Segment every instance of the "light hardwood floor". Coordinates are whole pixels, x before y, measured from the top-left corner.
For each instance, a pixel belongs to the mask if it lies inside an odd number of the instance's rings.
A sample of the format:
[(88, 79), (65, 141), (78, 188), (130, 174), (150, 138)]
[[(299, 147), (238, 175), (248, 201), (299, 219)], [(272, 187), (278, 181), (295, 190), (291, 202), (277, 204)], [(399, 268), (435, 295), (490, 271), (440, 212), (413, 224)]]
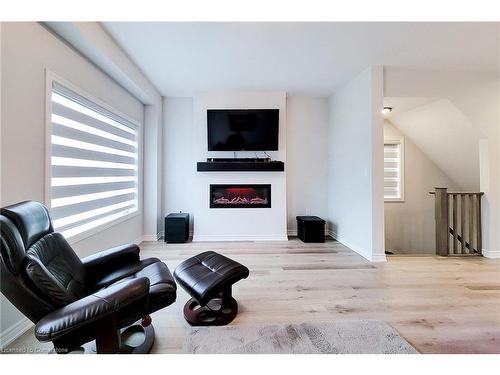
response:
[[(323, 322), (341, 319), (380, 319), (386, 321), (422, 353), (500, 353), (500, 261), (483, 258), (454, 258), (397, 256), (389, 257), (387, 263), (371, 263), (338, 242), (330, 240), (323, 244), (305, 244), (296, 239), (284, 242), (194, 243), (166, 245), (162, 242), (146, 242), (141, 245), (141, 257), (157, 257), (166, 262), (171, 270), (188, 257), (207, 250), (217, 251), (246, 265), (250, 270), (250, 276), (235, 285), (233, 294), (239, 303), (240, 312), (232, 324)], [(152, 316), (157, 335), (153, 353), (181, 353), (187, 325), (182, 316), (182, 307), (189, 296), (179, 287), (177, 302)], [(31, 330), (13, 343), (9, 347), (47, 348), (37, 343)]]

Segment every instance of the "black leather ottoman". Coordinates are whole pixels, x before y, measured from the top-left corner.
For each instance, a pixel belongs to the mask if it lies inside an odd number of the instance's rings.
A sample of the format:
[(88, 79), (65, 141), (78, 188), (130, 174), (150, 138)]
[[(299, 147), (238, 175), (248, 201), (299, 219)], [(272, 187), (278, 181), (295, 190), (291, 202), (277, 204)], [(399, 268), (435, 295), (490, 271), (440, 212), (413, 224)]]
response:
[(193, 297), (184, 305), (184, 316), (187, 322), (194, 326), (225, 325), (231, 322), (237, 314), (238, 310), (237, 302), (232, 296), (232, 285), (240, 280), (248, 277), (249, 273), (248, 268), (237, 262), (215, 252), (208, 251), (188, 259), (180, 264), (174, 271), (174, 276), (179, 285)]

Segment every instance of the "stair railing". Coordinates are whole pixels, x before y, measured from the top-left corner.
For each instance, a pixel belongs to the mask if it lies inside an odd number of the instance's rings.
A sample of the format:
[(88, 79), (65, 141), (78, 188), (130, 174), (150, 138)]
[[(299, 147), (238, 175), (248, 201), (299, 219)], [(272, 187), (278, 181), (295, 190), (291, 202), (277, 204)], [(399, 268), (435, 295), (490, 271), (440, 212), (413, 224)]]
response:
[(447, 188), (440, 188), (436, 187), (434, 191), (429, 193), (435, 195), (435, 230), (436, 254), (444, 256), (456, 256), (481, 255), (482, 243), (481, 218), (481, 197), (485, 194), (482, 192), (448, 192)]

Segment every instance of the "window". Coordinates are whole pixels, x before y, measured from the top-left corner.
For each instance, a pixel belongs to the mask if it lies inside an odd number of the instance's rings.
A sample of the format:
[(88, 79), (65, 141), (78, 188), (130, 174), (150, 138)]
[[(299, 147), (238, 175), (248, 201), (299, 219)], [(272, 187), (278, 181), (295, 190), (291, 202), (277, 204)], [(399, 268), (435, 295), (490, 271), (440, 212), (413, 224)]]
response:
[(392, 138), (390, 139), (386, 138), (384, 142), (384, 197), (385, 201), (404, 201), (404, 137)]
[(67, 238), (83, 237), (91, 231), (97, 231), (138, 212), (138, 193), (139, 126), (94, 100), (53, 80), (49, 80), (50, 109), (48, 123), (48, 137), (47, 204), (50, 208), (54, 229), (60, 232)]

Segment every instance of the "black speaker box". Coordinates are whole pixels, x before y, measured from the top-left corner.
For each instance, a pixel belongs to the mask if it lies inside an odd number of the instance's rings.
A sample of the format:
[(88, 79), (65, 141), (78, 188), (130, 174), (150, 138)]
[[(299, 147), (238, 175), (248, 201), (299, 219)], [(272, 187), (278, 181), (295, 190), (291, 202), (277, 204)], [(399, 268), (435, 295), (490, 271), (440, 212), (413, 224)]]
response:
[(165, 242), (170, 243), (183, 243), (187, 242), (189, 235), (189, 213), (171, 213), (165, 217), (165, 225), (164, 236)]

